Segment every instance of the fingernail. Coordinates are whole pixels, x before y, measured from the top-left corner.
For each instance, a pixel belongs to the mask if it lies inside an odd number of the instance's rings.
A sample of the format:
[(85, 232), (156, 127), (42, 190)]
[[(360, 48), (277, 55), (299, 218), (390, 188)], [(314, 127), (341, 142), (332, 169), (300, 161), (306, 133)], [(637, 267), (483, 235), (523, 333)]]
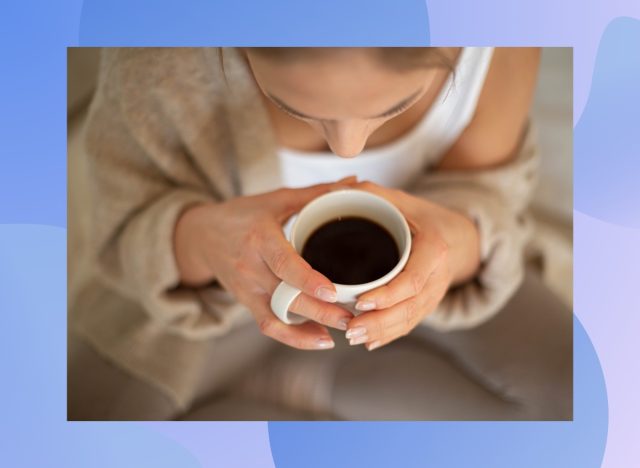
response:
[(368, 345), (367, 346), (368, 351), (371, 351), (381, 346), (381, 341), (376, 340)]
[(321, 338), (316, 341), (317, 348), (322, 349), (327, 349), (332, 348), (336, 345), (335, 344), (331, 338)]
[(337, 324), (338, 329), (343, 330), (347, 330), (348, 326), (349, 319), (348, 318), (344, 318), (340, 320), (339, 320)]
[(353, 345), (357, 345), (365, 343), (368, 341), (368, 337), (366, 335), (357, 337), (351, 339), (349, 343), (353, 346)]
[(326, 287), (319, 287), (316, 291), (315, 293), (316, 297), (326, 302), (332, 302), (330, 303), (336, 302), (337, 298), (337, 296), (336, 292)]
[(355, 306), (356, 310), (363, 311), (367, 311), (375, 309), (376, 305), (374, 301), (368, 300), (364, 300), (366, 301), (358, 301)]
[(355, 327), (346, 331), (345, 337), (348, 339), (359, 337), (366, 335), (367, 331), (365, 327)]

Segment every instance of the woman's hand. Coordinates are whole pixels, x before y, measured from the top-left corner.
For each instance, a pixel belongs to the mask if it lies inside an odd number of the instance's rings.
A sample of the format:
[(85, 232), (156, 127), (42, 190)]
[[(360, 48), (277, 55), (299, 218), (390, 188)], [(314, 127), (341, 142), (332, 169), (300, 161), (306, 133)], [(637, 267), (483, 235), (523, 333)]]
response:
[[(323, 184), (301, 189), (282, 189), (254, 196), (240, 197), (223, 202), (197, 205), (186, 210), (177, 221), (174, 237), (174, 251), (183, 284), (191, 286), (203, 285), (216, 280), (239, 301), (250, 309), (263, 334), (290, 346), (302, 349), (328, 349), (335, 345), (324, 325), (345, 330), (353, 314), (334, 304), (337, 292), (330, 280), (310, 267), (296, 252), (283, 234), (283, 223), (311, 200), (333, 189), (344, 188), (355, 182), (355, 178), (347, 178), (333, 184)], [(312, 320), (301, 325), (286, 325), (271, 312), (269, 299), (281, 280), (303, 291), (289, 309)]]
[(442, 299), (450, 286), (471, 278), (479, 266), (479, 235), (473, 222), (462, 214), (398, 190), (388, 189), (370, 182), (363, 182), (352, 187), (378, 194), (393, 203), (406, 217), (413, 235), (411, 254), (403, 271), (388, 284), (363, 294), (358, 299), (356, 309), (366, 312), (350, 321), (346, 335), (352, 345), (366, 343), (367, 349), (373, 350), (407, 334), (416, 327), (425, 316), (433, 311)]

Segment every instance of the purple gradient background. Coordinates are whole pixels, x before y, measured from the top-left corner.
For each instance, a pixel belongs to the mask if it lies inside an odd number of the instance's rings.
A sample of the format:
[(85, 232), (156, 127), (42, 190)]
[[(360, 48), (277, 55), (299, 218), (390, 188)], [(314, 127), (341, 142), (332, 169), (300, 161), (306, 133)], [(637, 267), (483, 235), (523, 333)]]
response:
[[(638, 388), (640, 347), (637, 291), (640, 274), (640, 208), (638, 123), (636, 111), (640, 109), (638, 53), (639, 1), (522, 1), (518, 2), (458, 0), (421, 1), (316, 2), (310, 15), (311, 4), (275, 1), (257, 3), (198, 0), (169, 8), (166, 1), (105, 2), (75, 0), (4, 2), (0, 16), (3, 59), (0, 94), (3, 105), (0, 122), (3, 145), (0, 154), (0, 258), (0, 310), (6, 315), (0, 343), (0, 370), (3, 376), (2, 396), (6, 406), (0, 428), (2, 466), (176, 466), (273, 467), (266, 423), (65, 423), (65, 255), (66, 197), (65, 132), (66, 46), (115, 43), (130, 44), (214, 45), (247, 43), (267, 45), (288, 45), (302, 36), (307, 44), (486, 45), (558, 45), (574, 47), (574, 112), (576, 152), (575, 243), (575, 313), (586, 330), (599, 357), (609, 396), (609, 432), (603, 466), (615, 468), (640, 465)], [(615, 61), (619, 49), (636, 57)], [(600, 183), (590, 183), (603, 173), (609, 177)], [(613, 151), (601, 153), (609, 142)], [(624, 194), (615, 190), (624, 184)], [(602, 193), (617, 195), (604, 199)], [(612, 173), (611, 166), (623, 169)]]
[(609, 431), (603, 466), (614, 468), (639, 466), (640, 462), (640, 447), (638, 440), (640, 415), (638, 393), (640, 386), (640, 371), (638, 361), (640, 354), (640, 341), (637, 336), (640, 329), (640, 300), (638, 296), (640, 272), (640, 230), (613, 225), (577, 211), (574, 212), (575, 252), (574, 268), (575, 274), (575, 310), (586, 329), (598, 354), (606, 381), (609, 406)]
[(494, 0), (479, 1), (471, 0), (427, 0), (432, 45), (443, 45), (540, 46), (574, 46), (574, 122), (578, 122), (588, 98), (598, 45), (606, 27), (614, 18), (626, 16), (640, 18), (640, 2), (633, 0), (616, 0), (604, 1), (584, 0), (556, 1), (550, 0), (509, 2)]

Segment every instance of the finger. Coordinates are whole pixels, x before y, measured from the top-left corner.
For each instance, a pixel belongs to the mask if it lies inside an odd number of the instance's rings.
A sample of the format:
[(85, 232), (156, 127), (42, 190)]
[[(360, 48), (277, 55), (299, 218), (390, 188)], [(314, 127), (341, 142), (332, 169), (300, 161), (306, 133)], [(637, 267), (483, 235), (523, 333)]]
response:
[(312, 200), (328, 192), (354, 186), (357, 182), (356, 176), (348, 176), (336, 182), (319, 184), (302, 188), (282, 188), (272, 193), (275, 199), (275, 203), (270, 203), (275, 209), (278, 217), (285, 220), (293, 214), (297, 212)]
[(268, 294), (260, 294), (249, 297), (245, 303), (250, 309), (260, 329), (261, 333), (284, 344), (298, 349), (307, 350), (320, 350), (333, 348), (335, 344), (330, 336), (326, 327), (314, 322), (309, 322), (299, 325), (288, 325), (279, 320), (272, 312), (270, 308), (270, 299)]
[(350, 175), (338, 180), (336, 183), (339, 184), (348, 184), (350, 185), (357, 184), (357, 176), (355, 175)]
[(383, 337), (376, 339), (375, 338), (365, 343), (365, 347), (370, 351), (385, 346), (390, 343), (409, 334), (420, 322), (423, 318), (435, 308), (439, 301), (429, 298), (425, 303), (420, 306), (417, 323), (408, 323), (403, 320), (396, 322), (387, 328)]
[(270, 269), (277, 277), (308, 295), (326, 302), (335, 302), (337, 298), (335, 288), (331, 281), (323, 275), (315, 270), (297, 253), (293, 247), (285, 238), (281, 229), (272, 225), (264, 235), (260, 250), (260, 254)]
[(420, 322), (435, 306), (438, 302), (428, 301), (426, 303), (418, 305), (417, 317), (415, 321), (409, 322), (405, 319), (406, 314), (411, 314), (405, 309), (403, 310), (399, 305), (400, 309), (397, 313), (404, 318), (394, 323), (386, 329), (384, 335), (378, 338), (373, 338), (365, 344), (366, 348), (371, 351), (372, 350), (386, 345), (409, 334)]
[[(348, 311), (337, 305), (321, 301), (305, 294), (301, 293), (293, 302), (289, 310), (319, 323), (341, 330), (346, 330), (348, 323), (354, 316)], [(271, 296), (280, 283), (280, 279), (275, 276), (264, 262), (260, 260), (259, 264), (253, 266), (247, 282), (254, 287), (247, 289), (254, 293), (261, 293), (268, 292)]]
[[(321, 301), (305, 294), (301, 293), (293, 302), (288, 310), (321, 324), (345, 331), (349, 322), (353, 317), (352, 313), (337, 305)], [(265, 273), (260, 277), (256, 276), (253, 284), (257, 286), (252, 292), (259, 293), (269, 292), (272, 295), (280, 281), (264, 264)]]
[[(370, 351), (377, 348), (384, 346), (396, 340), (405, 336), (412, 331), (415, 325), (410, 328), (402, 322), (397, 322), (385, 330), (385, 334), (379, 338), (374, 338), (364, 342), (365, 347)], [(362, 344), (362, 339), (357, 342), (350, 342), (351, 345)]]
[[(369, 350), (382, 346), (409, 333), (422, 321), (425, 316), (434, 311), (446, 293), (448, 288), (447, 278), (437, 270), (432, 274), (432, 281), (428, 288), (419, 295), (388, 309), (363, 314), (349, 323), (349, 329), (356, 327), (361, 330), (365, 330), (362, 336), (367, 336), (367, 340), (360, 339), (359, 343), (365, 341)], [(380, 314), (377, 318), (375, 314)]]
[(379, 195), (395, 204), (400, 202), (402, 197), (402, 191), (395, 189), (388, 188), (370, 181), (361, 181), (352, 185), (352, 188), (367, 191)]
[(389, 308), (421, 293), (426, 286), (431, 275), (445, 259), (448, 248), (446, 244), (440, 240), (422, 235), (417, 235), (413, 237), (412, 250), (404, 270), (388, 284), (367, 292), (359, 296), (355, 308), (360, 311), (366, 311)]
[(370, 342), (365, 344), (365, 348), (369, 351), (373, 351), (374, 350), (385, 346), (400, 338), (401, 338), (401, 336), (397, 336), (397, 337), (390, 338), (383, 340), (378, 340)]
[(409, 332), (414, 328), (427, 311), (422, 308), (422, 302), (416, 298), (411, 298), (391, 308), (369, 312), (356, 317), (349, 323), (346, 338), (350, 340), (350, 344), (354, 345), (377, 341), (382, 341), (396, 337)]
[(413, 219), (420, 215), (414, 211), (415, 203), (411, 200), (416, 197), (401, 190), (389, 188), (379, 185), (369, 181), (364, 181), (353, 184), (352, 188), (370, 192), (383, 198), (390, 202), (394, 205), (403, 213), (413, 234), (417, 226)]
[(351, 313), (337, 305), (321, 301), (305, 294), (300, 294), (293, 302), (289, 310), (297, 314), (301, 315), (319, 323), (341, 330), (346, 330), (349, 322), (353, 317)]
[[(293, 302), (289, 310), (297, 314), (301, 315), (314, 321), (343, 331), (347, 329), (347, 324), (353, 317), (352, 313), (337, 305), (321, 301), (305, 294), (301, 293)], [(251, 283), (257, 286), (252, 291), (258, 293), (267, 292), (272, 295), (280, 281), (270, 270), (262, 260), (259, 265), (255, 265), (251, 274), (252, 278)]]

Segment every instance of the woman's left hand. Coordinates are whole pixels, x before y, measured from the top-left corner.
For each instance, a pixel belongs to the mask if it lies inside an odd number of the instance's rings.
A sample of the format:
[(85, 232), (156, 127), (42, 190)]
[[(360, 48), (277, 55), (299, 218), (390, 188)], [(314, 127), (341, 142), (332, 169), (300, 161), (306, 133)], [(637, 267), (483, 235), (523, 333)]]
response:
[(352, 345), (365, 344), (368, 350), (373, 350), (409, 333), (420, 323), (422, 319), (436, 308), (451, 285), (463, 282), (474, 275), (479, 265), (479, 235), (474, 223), (465, 216), (442, 206), (399, 190), (389, 189), (370, 182), (362, 182), (353, 187), (380, 195), (395, 205), (405, 216), (412, 232), (412, 247), (410, 256), (404, 270), (388, 284), (363, 294), (358, 299), (356, 309), (366, 311), (350, 321), (346, 335)]

